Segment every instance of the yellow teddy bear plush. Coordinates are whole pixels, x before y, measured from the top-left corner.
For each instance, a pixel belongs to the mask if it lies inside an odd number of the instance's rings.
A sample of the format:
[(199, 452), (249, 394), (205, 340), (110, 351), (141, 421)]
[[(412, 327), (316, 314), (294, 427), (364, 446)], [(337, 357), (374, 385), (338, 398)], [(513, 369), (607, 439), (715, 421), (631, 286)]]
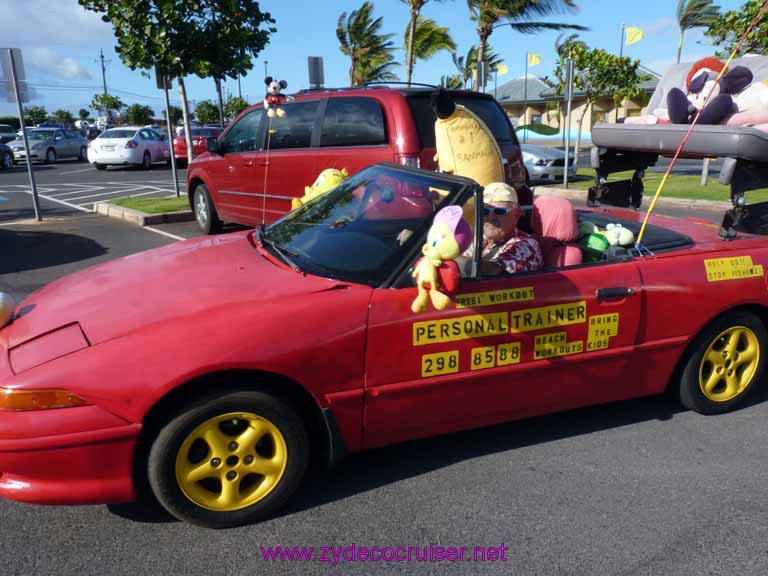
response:
[(301, 198), (294, 198), (292, 201), (292, 210), (299, 208), (310, 200), (334, 188), (343, 182), (349, 175), (346, 169), (338, 170), (333, 168), (329, 168), (322, 171), (312, 185), (305, 187), (305, 195)]
[(466, 107), (456, 104), (445, 90), (440, 89), (431, 95), (431, 106), (437, 117), (435, 124), (436, 147), (437, 153), (434, 159), (438, 162), (440, 171), (470, 178), (482, 186), (495, 182), (504, 182), (505, 178), (501, 151), (493, 134), (482, 120)]

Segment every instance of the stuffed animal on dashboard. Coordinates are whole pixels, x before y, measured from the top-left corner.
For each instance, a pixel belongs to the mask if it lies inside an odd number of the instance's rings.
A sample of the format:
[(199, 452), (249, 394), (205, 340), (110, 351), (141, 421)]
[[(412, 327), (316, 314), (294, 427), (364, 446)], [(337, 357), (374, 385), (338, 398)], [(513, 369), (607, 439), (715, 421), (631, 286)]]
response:
[(440, 171), (470, 178), (482, 186), (495, 182), (505, 182), (505, 177), (501, 151), (493, 134), (481, 119), (466, 107), (456, 104), (445, 90), (441, 89), (431, 94), (431, 106), (437, 118), (435, 124), (436, 153), (435, 160), (439, 166)]
[(312, 199), (323, 194), (341, 184), (349, 175), (346, 169), (338, 170), (333, 168), (329, 168), (322, 171), (312, 185), (305, 187), (305, 195), (301, 198), (293, 198), (291, 209), (294, 210), (300, 207)]
[(273, 79), (270, 75), (265, 78), (265, 83), (267, 86), (267, 91), (265, 99), (263, 102), (264, 107), (267, 111), (267, 117), (274, 118), (276, 114), (279, 118), (283, 118), (287, 115), (281, 106), (288, 99), (285, 95), (281, 94), (281, 90), (287, 88), (287, 82), (283, 80), (278, 81)]
[(440, 291), (440, 287), (449, 292), (457, 290), (459, 274), (458, 267), (454, 260), (468, 248), (472, 239), (471, 229), (463, 217), (462, 207), (450, 206), (440, 210), (435, 216), (427, 237), (427, 242), (422, 249), (423, 257), (417, 261), (413, 274), (417, 284), (418, 294), (411, 307), (414, 314), (427, 311), (429, 299), (437, 310), (444, 310), (450, 304), (450, 298)]
[(667, 95), (667, 105), (670, 122), (677, 124), (690, 124), (700, 110), (699, 125), (717, 125), (736, 111), (734, 97), (750, 85), (753, 79), (752, 72), (746, 67), (738, 66), (726, 72), (716, 86), (715, 81), (724, 68), (725, 64), (717, 58), (707, 57), (695, 63), (691, 68), (686, 79), (687, 94), (677, 88), (671, 89)]
[(625, 247), (634, 244), (634, 235), (631, 230), (620, 225), (622, 224), (608, 223), (605, 231), (601, 232), (607, 239), (611, 246), (621, 246)]

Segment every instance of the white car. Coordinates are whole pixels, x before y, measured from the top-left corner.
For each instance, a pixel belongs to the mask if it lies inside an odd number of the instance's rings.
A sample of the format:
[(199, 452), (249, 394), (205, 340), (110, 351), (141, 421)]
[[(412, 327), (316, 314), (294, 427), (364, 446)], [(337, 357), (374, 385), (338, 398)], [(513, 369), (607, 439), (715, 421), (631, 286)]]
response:
[[(565, 152), (557, 148), (544, 146), (525, 144), (521, 144), (521, 150), (524, 163), (529, 177), (529, 181), (534, 182), (556, 182), (563, 181), (565, 169)], [(577, 171), (577, 167), (572, 154), (569, 158), (569, 179), (573, 179), (576, 175)]]
[(104, 170), (110, 165), (140, 165), (148, 171), (154, 163), (161, 162), (170, 163), (170, 148), (167, 142), (161, 139), (159, 135), (151, 129), (135, 127), (121, 127), (107, 130), (90, 142), (88, 149), (88, 160), (99, 170)]

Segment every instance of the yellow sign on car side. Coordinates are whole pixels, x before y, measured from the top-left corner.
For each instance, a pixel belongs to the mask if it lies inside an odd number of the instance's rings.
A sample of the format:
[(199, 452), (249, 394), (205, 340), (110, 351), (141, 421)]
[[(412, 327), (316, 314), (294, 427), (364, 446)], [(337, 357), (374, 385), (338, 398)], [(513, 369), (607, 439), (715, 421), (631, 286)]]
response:
[(422, 377), (429, 377), (447, 374), (459, 373), (459, 350), (422, 355), (421, 372)]
[(512, 333), (523, 332), (582, 323), (586, 321), (586, 301), (580, 301), (566, 304), (526, 309), (511, 312), (510, 325)]
[(618, 335), (619, 319), (619, 313), (608, 314), (592, 316), (589, 319), (589, 324), (587, 348), (588, 351), (607, 349), (610, 343), (610, 338)]
[(764, 272), (762, 265), (753, 263), (751, 256), (739, 256), (739, 257), (708, 259), (704, 260), (707, 277), (707, 282), (713, 282), (742, 279), (746, 278), (763, 276)]
[(456, 306), (458, 309), (491, 306), (516, 302), (529, 301), (534, 300), (534, 288), (531, 286), (505, 290), (491, 291), (475, 293), (461, 294), (456, 296)]
[(509, 317), (507, 312), (466, 316), (441, 320), (417, 322), (413, 324), (413, 345), (418, 346), (446, 342), (451, 342), (474, 338), (504, 334), (509, 333)]

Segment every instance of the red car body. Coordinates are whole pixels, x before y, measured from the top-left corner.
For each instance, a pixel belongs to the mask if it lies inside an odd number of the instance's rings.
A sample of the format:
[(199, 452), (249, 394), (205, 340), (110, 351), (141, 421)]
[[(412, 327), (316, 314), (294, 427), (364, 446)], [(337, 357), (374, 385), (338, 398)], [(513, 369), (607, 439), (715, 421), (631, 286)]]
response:
[[(206, 139), (209, 137), (217, 137), (221, 134), (221, 129), (213, 127), (207, 127), (203, 128), (192, 128), (192, 139), (194, 158), (206, 152)], [(174, 155), (177, 160), (187, 160), (187, 148), (185, 135), (181, 134), (175, 138), (173, 144)]]
[[(655, 255), (464, 282), (446, 310), (414, 315), (410, 308), (417, 291), (413, 285), (380, 287), (314, 276), (291, 269), (256, 242), (252, 231), (193, 239), (91, 268), (54, 282), (21, 302), (14, 322), (0, 331), (0, 391), (63, 388), (88, 402), (87, 406), (0, 413), (0, 496), (32, 503), (73, 504), (131, 501), (136, 495), (136, 466), (161, 417), (203, 388), (210, 391), (209, 374), (238, 374), (255, 382), (266, 380), (306, 409), (306, 416), (326, 425), (326, 434), (318, 434), (331, 453), (354, 452), (388, 444), (588, 405), (664, 393), (696, 335), (715, 318), (729, 310), (751, 310), (765, 321), (768, 314), (767, 282), (768, 248), (763, 238), (746, 234), (724, 243), (711, 223), (654, 216), (659, 248)], [(636, 228), (642, 215), (629, 211), (596, 209), (582, 214), (599, 221), (617, 221)], [(708, 273), (706, 260), (730, 258), (747, 273), (720, 280)], [(600, 290), (619, 289), (619, 295), (602, 299)]]
[[(310, 146), (295, 147), (295, 142), (287, 141), (282, 149), (268, 148), (266, 140), (266, 121), (261, 123), (255, 136), (257, 142), (244, 151), (200, 154), (190, 165), (187, 176), (190, 206), (194, 209), (195, 191), (200, 184), (205, 184), (220, 219), (248, 225), (272, 222), (291, 210), (291, 201), (304, 195), (306, 186), (311, 186), (321, 171), (327, 168), (346, 168), (351, 175), (374, 163), (390, 162), (436, 171), (434, 139), (434, 114), (429, 104), (430, 89), (360, 88), (299, 93), (283, 106), (289, 121), (297, 104), (317, 102), (317, 111), (305, 135)], [(505, 165), (506, 181), (516, 188), (521, 205), (531, 204), (532, 194), (526, 183), (526, 174), (519, 143), (504, 111), (491, 96), (472, 92), (450, 91), (456, 102), (469, 106), (488, 124), (497, 136)], [(330, 105), (345, 101), (362, 101), (378, 107), (383, 118), (385, 137), (373, 145), (325, 145), (323, 132)], [(262, 103), (245, 110), (219, 137), (220, 143), (235, 134), (242, 138), (238, 127), (249, 113), (262, 110)], [(271, 130), (279, 135), (282, 119), (271, 120)], [(354, 117), (339, 123), (345, 126), (363, 123)]]

